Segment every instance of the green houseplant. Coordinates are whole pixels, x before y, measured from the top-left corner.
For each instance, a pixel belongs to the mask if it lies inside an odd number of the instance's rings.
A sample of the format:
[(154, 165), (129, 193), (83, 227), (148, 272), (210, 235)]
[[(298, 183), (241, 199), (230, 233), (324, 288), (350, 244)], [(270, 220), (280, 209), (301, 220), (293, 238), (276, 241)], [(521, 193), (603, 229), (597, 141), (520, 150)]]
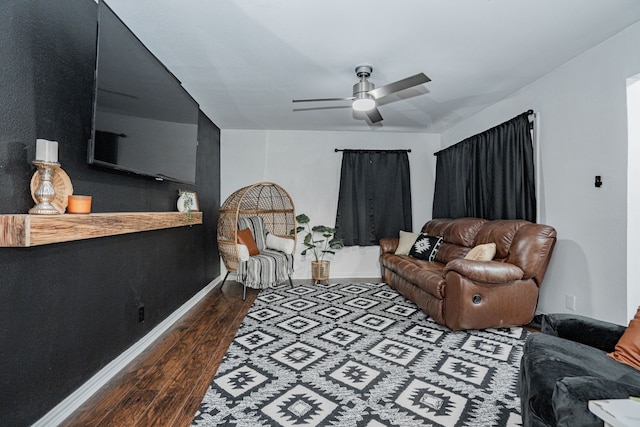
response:
[(182, 190), (178, 190), (179, 196), (178, 203), (181, 204), (182, 210), (180, 210), (186, 213), (185, 221), (189, 222), (192, 218), (193, 199), (190, 197), (189, 193)]
[(335, 229), (322, 225), (311, 226), (309, 217), (304, 214), (296, 215), (296, 220), (299, 225), (296, 229), (296, 233), (306, 232), (303, 242), (305, 249), (302, 250), (301, 255), (305, 256), (309, 254), (313, 256), (312, 265), (312, 277), (317, 284), (320, 281), (328, 281), (329, 275), (330, 261), (325, 259), (325, 255), (330, 254), (334, 255), (336, 250), (342, 249), (344, 246), (343, 240), (335, 237)]

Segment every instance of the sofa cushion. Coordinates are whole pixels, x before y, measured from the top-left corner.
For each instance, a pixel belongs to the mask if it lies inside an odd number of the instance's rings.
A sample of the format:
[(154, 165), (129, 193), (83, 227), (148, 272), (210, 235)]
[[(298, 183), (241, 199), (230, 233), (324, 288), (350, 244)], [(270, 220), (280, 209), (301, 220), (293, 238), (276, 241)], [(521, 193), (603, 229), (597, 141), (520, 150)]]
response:
[(260, 250), (258, 248), (252, 233), (249, 228), (245, 228), (245, 229), (237, 231), (237, 244), (243, 245), (247, 247), (249, 252), (249, 255), (252, 256), (260, 254)]
[(417, 258), (429, 261), (434, 261), (439, 248), (442, 242), (442, 237), (435, 236), (431, 236), (426, 234), (421, 234), (415, 241), (410, 250), (409, 255)]
[(564, 377), (559, 379), (555, 386), (552, 397), (552, 405), (557, 427), (602, 425), (602, 421), (589, 410), (587, 403), (591, 400), (614, 399), (627, 399), (631, 393), (636, 394), (640, 392), (640, 386), (635, 387), (631, 385), (599, 377), (584, 376), (582, 377)]
[(389, 253), (385, 253), (380, 256), (380, 261), (383, 267), (403, 277), (407, 282), (411, 283), (425, 292), (440, 300), (444, 298), (444, 279), (442, 272), (444, 265), (435, 261), (427, 261), (409, 256), (401, 255), (400, 256)]
[(462, 246), (456, 245), (443, 241), (436, 255), (436, 261), (437, 261), (443, 264), (446, 264), (452, 260), (461, 259), (469, 252), (469, 248)]
[(528, 347), (525, 343), (525, 348), (529, 347), (528, 357), (533, 359), (539, 370), (539, 375), (545, 375), (554, 377), (553, 384), (561, 377), (593, 376), (615, 380), (619, 380), (631, 374), (636, 378), (640, 378), (640, 373), (628, 366), (617, 362), (609, 357), (605, 357), (606, 352), (587, 345), (541, 333), (532, 333), (526, 341), (531, 341)]
[[(427, 222), (422, 228), (422, 232), (430, 235), (443, 237), (443, 242), (436, 256), (436, 261), (445, 264), (454, 259), (463, 258), (470, 248), (474, 246), (475, 237), (478, 231), (489, 220), (478, 218), (457, 218), (455, 219), (434, 219)], [(492, 240), (488, 240), (480, 243), (488, 243)]]
[(531, 223), (525, 220), (494, 220), (484, 224), (478, 231), (475, 237), (474, 244), (477, 245), (491, 242), (496, 243), (496, 259), (505, 259), (509, 253), (512, 242), (517, 231), (523, 226)]
[[(475, 236), (482, 225), (488, 222), (486, 219), (474, 218), (458, 218), (454, 219), (438, 219), (429, 221), (423, 228), (422, 232), (427, 234), (441, 236), (446, 242), (465, 247), (470, 248), (474, 246)], [(491, 242), (489, 240), (481, 243)]]
[(485, 244), (478, 245), (471, 249), (464, 258), (469, 260), (484, 261), (491, 261), (494, 257), (496, 253), (496, 243), (487, 243)]
[(449, 272), (453, 271), (470, 280), (480, 283), (497, 284), (510, 283), (523, 278), (523, 272), (519, 267), (501, 262), (495, 261), (478, 262), (474, 260), (456, 259), (448, 263), (443, 270), (443, 275), (446, 276)]
[(434, 271), (441, 275), (442, 275), (442, 271), (445, 266), (437, 261), (427, 261), (407, 255), (396, 255), (392, 253), (383, 253), (380, 258), (380, 261), (383, 266), (395, 272), (404, 272), (406, 267), (417, 268), (427, 271)]
[(550, 313), (542, 316), (541, 321), (541, 331), (543, 334), (552, 335), (572, 341), (585, 344), (591, 347), (596, 348), (608, 353), (614, 351), (615, 346), (626, 330), (625, 326), (620, 325), (580, 315), (561, 313)]
[(408, 255), (413, 245), (421, 234), (403, 231), (399, 231), (399, 241), (398, 246), (395, 252), (396, 255)]
[(444, 219), (433, 219), (426, 222), (421, 229), (421, 233), (440, 236), (444, 236), (445, 232), (450, 225), (452, 220), (443, 218)]
[(628, 365), (640, 370), (640, 307), (639, 307), (634, 318), (630, 322), (626, 330), (615, 346), (614, 352), (606, 354), (610, 357), (620, 362)]

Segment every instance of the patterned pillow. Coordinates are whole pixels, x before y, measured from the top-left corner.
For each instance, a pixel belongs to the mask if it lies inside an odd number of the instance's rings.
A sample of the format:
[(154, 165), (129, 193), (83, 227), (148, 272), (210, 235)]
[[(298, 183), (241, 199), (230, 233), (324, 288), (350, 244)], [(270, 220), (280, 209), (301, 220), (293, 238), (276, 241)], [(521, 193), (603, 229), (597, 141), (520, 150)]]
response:
[(431, 236), (426, 234), (421, 234), (416, 240), (411, 249), (409, 255), (417, 258), (429, 261), (434, 261), (439, 248), (442, 242), (442, 237)]

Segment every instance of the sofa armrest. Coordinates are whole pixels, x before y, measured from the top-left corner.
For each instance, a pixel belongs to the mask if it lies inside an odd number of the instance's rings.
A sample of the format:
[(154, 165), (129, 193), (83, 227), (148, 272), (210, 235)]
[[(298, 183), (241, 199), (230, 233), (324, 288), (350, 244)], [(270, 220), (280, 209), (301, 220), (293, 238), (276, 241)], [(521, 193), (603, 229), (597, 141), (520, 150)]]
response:
[(395, 253), (398, 247), (399, 243), (399, 238), (382, 238), (379, 243), (380, 243), (380, 248), (381, 254), (388, 253)]
[(443, 271), (444, 277), (449, 271), (453, 271), (475, 282), (482, 283), (487, 283), (500, 284), (515, 281), (523, 278), (524, 274), (523, 270), (514, 265), (502, 262), (494, 261), (479, 261), (463, 259), (456, 259), (448, 262)]
[(593, 347), (606, 352), (613, 352), (616, 344), (626, 329), (626, 327), (612, 323), (591, 318), (584, 316), (568, 314), (545, 314), (542, 318), (541, 332), (550, 335), (556, 336)]
[(602, 425), (602, 421), (588, 410), (588, 400), (614, 399), (625, 399), (631, 396), (636, 396), (640, 394), (640, 385), (633, 385), (618, 381), (589, 376), (582, 377), (567, 377), (561, 378), (556, 382), (552, 398), (552, 404), (557, 426), (581, 426)]

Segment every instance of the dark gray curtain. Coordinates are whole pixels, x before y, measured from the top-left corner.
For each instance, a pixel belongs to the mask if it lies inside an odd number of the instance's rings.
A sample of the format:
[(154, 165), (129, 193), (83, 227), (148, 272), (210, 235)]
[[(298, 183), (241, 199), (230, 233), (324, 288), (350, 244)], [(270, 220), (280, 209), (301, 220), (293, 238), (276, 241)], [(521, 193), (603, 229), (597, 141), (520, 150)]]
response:
[(336, 221), (336, 237), (341, 238), (347, 246), (367, 246), (378, 245), (381, 237), (397, 237), (399, 230), (412, 230), (412, 215), (409, 160), (407, 150), (344, 150), (342, 162), (341, 176)]
[(489, 219), (524, 219), (536, 222), (536, 213), (534, 156), (528, 117), (531, 112), (527, 112), (484, 132), (474, 136), (437, 153), (436, 176), (432, 218), (479, 217)]

